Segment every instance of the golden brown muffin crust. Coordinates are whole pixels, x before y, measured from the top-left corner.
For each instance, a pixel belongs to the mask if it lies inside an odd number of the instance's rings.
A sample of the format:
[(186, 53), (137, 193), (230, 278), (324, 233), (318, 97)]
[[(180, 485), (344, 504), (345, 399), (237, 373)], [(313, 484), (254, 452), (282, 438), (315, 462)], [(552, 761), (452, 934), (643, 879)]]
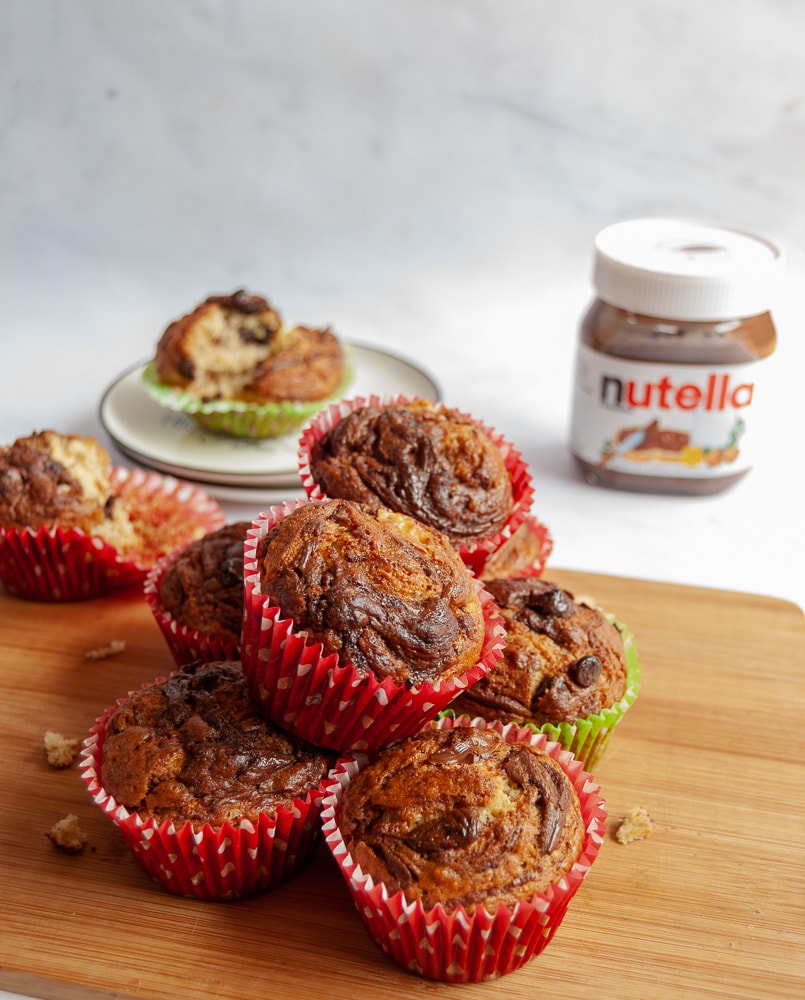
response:
[(228, 821), (237, 826), (244, 818), (256, 824), (260, 812), (272, 814), (281, 806), (290, 806), (294, 797), (302, 797), (326, 775), (331, 759), (324, 753), (292, 739), (261, 718), (254, 707), (239, 662), (221, 661), (216, 663), (187, 665), (167, 680), (134, 693), (118, 708), (107, 723), (102, 762), (102, 783), (106, 791), (129, 809), (159, 822), (170, 819), (178, 826), (187, 820), (198, 826), (207, 823), (217, 827)]
[(169, 324), (158, 341), (154, 361), (157, 373), (163, 382), (184, 387), (201, 395), (207, 378), (235, 377), (243, 367), (252, 367), (265, 356), (281, 324), (280, 316), (264, 297), (249, 294), (241, 289), (229, 295), (210, 296), (188, 313)]
[(323, 399), (333, 394), (344, 377), (346, 362), (341, 342), (331, 329), (296, 326), (280, 338), (274, 350), (261, 365), (244, 391), (244, 399), (255, 402), (277, 400), (307, 402)]
[(536, 723), (571, 721), (598, 712), (618, 701), (625, 694), (627, 670), (623, 642), (619, 631), (602, 612), (583, 603), (576, 603), (568, 592), (545, 580), (534, 578), (489, 580), (484, 583), (503, 616), (507, 637), (503, 656), (497, 667), (450, 704), (456, 712), (490, 719)]
[(344, 793), (339, 823), (348, 851), (365, 872), (393, 892), (402, 890), (410, 899), (421, 899), (426, 907), (441, 903), (449, 911), (460, 905), (471, 910), (479, 903), (491, 910), (502, 904), (510, 905), (546, 889), (572, 867), (583, 847), (584, 827), (577, 794), (557, 762), (529, 744), (508, 743), (495, 731), (470, 727), (422, 732), (383, 752), (351, 781)]
[(324, 495), (383, 505), (416, 518), (444, 533), (455, 542), (469, 543), (492, 536), (504, 526), (513, 506), (511, 479), (500, 451), (481, 427), (455, 410), (438, 407), (424, 400), (409, 403), (362, 407), (345, 416), (312, 449), (310, 471)]
[(108, 454), (93, 439), (46, 430), (18, 439), (9, 446), (0, 449), (0, 521), (5, 527), (30, 528), (59, 526), (89, 531), (103, 521), (105, 505), (114, 498), (109, 478), (111, 466)]
[(169, 324), (158, 342), (154, 359), (155, 371), (162, 382), (179, 387), (203, 400), (227, 399), (260, 404), (283, 401), (306, 402), (327, 398), (344, 377), (345, 359), (340, 341), (331, 330), (302, 327), (284, 328), (279, 314), (264, 297), (239, 290), (229, 295), (210, 296), (191, 312)]
[(279, 606), (283, 617), (292, 619), (297, 629), (307, 631), (310, 642), (322, 642), (327, 653), (338, 653), (342, 663), (351, 662), (359, 672), (372, 672), (378, 678), (391, 677), (395, 682), (417, 684), (460, 675), (479, 662), (485, 631), (481, 603), (472, 577), (445, 536), (405, 515), (344, 500), (303, 504), (277, 523), (258, 546), (261, 593)]
[(112, 468), (109, 454), (94, 437), (64, 434), (51, 430), (46, 430), (18, 439), (0, 451), (0, 526), (17, 530), (47, 528), (71, 529), (101, 538), (122, 552), (134, 552), (143, 546), (126, 501), (116, 494), (110, 476)]
[(161, 605), (177, 621), (186, 627), (239, 640), (241, 634), (244, 594), (243, 566), (245, 537), (251, 522), (242, 521), (230, 524), (191, 543), (172, 560), (166, 569), (160, 584), (159, 596)]

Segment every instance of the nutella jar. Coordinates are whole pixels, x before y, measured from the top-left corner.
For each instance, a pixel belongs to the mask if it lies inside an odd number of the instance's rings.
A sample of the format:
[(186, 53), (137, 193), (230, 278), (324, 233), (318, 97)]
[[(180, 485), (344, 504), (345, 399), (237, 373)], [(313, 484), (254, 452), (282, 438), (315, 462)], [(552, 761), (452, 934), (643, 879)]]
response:
[(774, 243), (749, 233), (678, 220), (661, 218), (628, 221), (605, 228), (596, 237), (593, 280), (597, 296), (581, 323), (577, 349), (570, 449), (586, 480), (594, 484), (636, 491), (682, 494), (714, 494), (739, 481), (751, 467), (757, 445), (754, 407), (762, 395), (762, 362), (776, 347), (776, 331), (769, 311), (782, 268), (782, 251)]

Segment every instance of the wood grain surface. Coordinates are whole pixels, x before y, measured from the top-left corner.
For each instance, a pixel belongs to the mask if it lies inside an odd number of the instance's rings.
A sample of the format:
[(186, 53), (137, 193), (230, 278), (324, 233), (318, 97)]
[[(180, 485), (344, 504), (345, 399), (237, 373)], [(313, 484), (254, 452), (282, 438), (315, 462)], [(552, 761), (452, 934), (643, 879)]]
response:
[[(805, 995), (805, 740), (803, 736), (805, 619), (796, 606), (777, 599), (551, 569), (547, 577), (596, 600), (634, 630), (643, 667), (643, 688), (596, 770), (610, 815), (608, 840), (547, 951), (520, 971), (484, 985), (445, 985), (401, 971), (368, 939), (325, 846), (295, 880), (267, 896), (240, 903), (202, 903), (172, 896), (151, 882), (128, 853), (121, 836), (89, 798), (76, 766), (61, 772), (48, 767), (42, 743), (46, 729), (84, 738), (100, 711), (126, 692), (172, 669), (172, 660), (142, 598), (136, 593), (65, 606), (32, 604), (0, 594), (1, 765), (0, 772), (0, 988), (45, 998), (173, 998), (328, 997), (346, 1000), (389, 997), (608, 998), (793, 998)], [(73, 811), (90, 839), (83, 854), (72, 856), (57, 851), (45, 836), (53, 824)], [(612, 835), (627, 809), (643, 804), (657, 824), (651, 837), (623, 846)], [(125, 652), (111, 659), (89, 663), (84, 653), (113, 639), (125, 639)]]

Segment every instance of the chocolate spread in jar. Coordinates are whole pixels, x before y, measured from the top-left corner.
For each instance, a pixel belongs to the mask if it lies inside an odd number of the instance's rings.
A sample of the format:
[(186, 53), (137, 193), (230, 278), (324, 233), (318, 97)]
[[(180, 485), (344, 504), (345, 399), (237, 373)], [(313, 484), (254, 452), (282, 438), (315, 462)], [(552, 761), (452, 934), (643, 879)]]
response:
[(769, 309), (782, 263), (782, 251), (771, 242), (746, 233), (669, 219), (646, 219), (618, 224), (602, 231), (596, 241), (594, 281), (598, 296), (582, 321), (579, 333), (570, 449), (585, 478), (593, 484), (646, 492), (705, 494), (718, 492), (742, 479), (751, 466), (757, 436), (753, 420), (760, 361), (773, 353), (777, 337)]

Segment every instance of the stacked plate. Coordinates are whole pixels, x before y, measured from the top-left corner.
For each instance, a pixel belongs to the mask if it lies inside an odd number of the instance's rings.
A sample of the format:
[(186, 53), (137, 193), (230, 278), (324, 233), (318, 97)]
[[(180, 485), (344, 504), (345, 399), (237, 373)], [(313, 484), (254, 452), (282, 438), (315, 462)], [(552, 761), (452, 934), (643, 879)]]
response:
[[(290, 499), (302, 495), (297, 464), (298, 433), (279, 438), (259, 441), (229, 438), (208, 433), (187, 416), (162, 408), (148, 396), (140, 383), (145, 361), (125, 370), (105, 391), (100, 404), (101, 423), (119, 450), (137, 462), (160, 472), (203, 485), (207, 491), (225, 500), (241, 501)], [(438, 400), (441, 392), (432, 377), (412, 362), (389, 352), (365, 345), (349, 344), (354, 366), (354, 377), (348, 391), (349, 397), (400, 394)]]

